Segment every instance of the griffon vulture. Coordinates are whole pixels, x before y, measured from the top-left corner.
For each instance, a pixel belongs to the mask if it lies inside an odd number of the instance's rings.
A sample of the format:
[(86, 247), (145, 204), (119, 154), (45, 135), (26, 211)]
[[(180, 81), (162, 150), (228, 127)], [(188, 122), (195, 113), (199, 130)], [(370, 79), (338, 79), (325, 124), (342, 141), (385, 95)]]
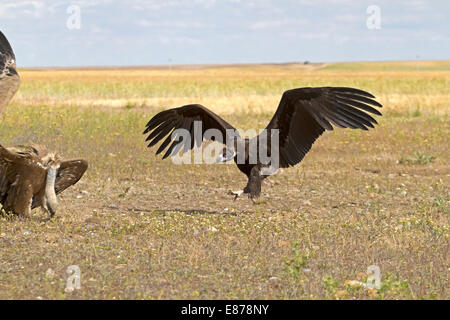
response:
[[(270, 137), (274, 134), (278, 134), (278, 167), (285, 168), (298, 164), (310, 149), (317, 138), (327, 130), (333, 130), (333, 125), (344, 128), (368, 130), (378, 123), (369, 113), (380, 115), (382, 114), (372, 106), (383, 107), (380, 103), (374, 100), (374, 96), (368, 92), (353, 88), (341, 87), (312, 87), (290, 89), (283, 94), (277, 110), (266, 128), (265, 135), (260, 134), (250, 139), (242, 139), (237, 133), (231, 148), (225, 147), (222, 155), (218, 157), (218, 161), (224, 161), (234, 160), (237, 166), (248, 178), (248, 183), (244, 189), (234, 193), (238, 197), (243, 194), (248, 194), (250, 199), (260, 196), (261, 188), (261, 182), (268, 174), (271, 164), (262, 162), (260, 158), (260, 148), (265, 148), (268, 155), (274, 152)], [(184, 142), (182, 137), (171, 133), (176, 129), (184, 129), (189, 131), (191, 137), (194, 136), (194, 121), (202, 121), (202, 134), (209, 129), (218, 129), (225, 138), (228, 129), (235, 128), (217, 115), (201, 105), (193, 104), (167, 110), (158, 113), (147, 123), (144, 134), (150, 133), (146, 141), (150, 141), (148, 147), (152, 147), (169, 134), (155, 154), (159, 154), (168, 147), (163, 159), (178, 153), (182, 146), (184, 152), (193, 148), (195, 143), (199, 147), (203, 139), (191, 139), (190, 144)], [(257, 153), (256, 160), (250, 161), (252, 153), (254, 157), (255, 151), (250, 150), (252, 145), (257, 145)]]
[(14, 95), (17, 91), (20, 85), (20, 78), (16, 69), (16, 62), (14, 53), (8, 41), (2, 32), (0, 30), (0, 116), (3, 114), (4, 110)]
[(56, 195), (78, 182), (87, 169), (88, 165), (86, 161), (81, 159), (63, 161), (58, 154), (49, 152), (44, 146), (35, 145), (6, 148), (0, 145), (0, 201), (5, 211), (26, 217), (30, 215), (31, 210), (39, 206), (45, 211), (50, 213), (50, 217), (54, 216), (58, 204)]

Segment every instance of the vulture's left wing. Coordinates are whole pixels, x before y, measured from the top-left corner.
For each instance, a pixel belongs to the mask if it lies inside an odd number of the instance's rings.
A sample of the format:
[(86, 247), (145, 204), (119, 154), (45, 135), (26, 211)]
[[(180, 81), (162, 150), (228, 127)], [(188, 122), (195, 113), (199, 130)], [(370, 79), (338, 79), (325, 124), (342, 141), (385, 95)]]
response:
[(368, 92), (354, 88), (340, 87), (323, 87), (311, 88), (307, 87), (289, 90), (284, 93), (277, 110), (267, 127), (268, 130), (279, 129), (279, 151), (280, 167), (288, 167), (299, 163), (310, 149), (315, 140), (326, 130), (333, 130), (333, 125), (344, 128), (367, 130), (377, 124), (376, 120), (366, 112), (378, 115), (382, 114), (372, 106), (381, 107), (381, 104), (374, 100), (374, 96)]
[(55, 184), (55, 191), (57, 195), (69, 187), (77, 183), (81, 178), (84, 174), (88, 167), (88, 162), (82, 159), (78, 159), (76, 160), (70, 160), (62, 162), (60, 167), (58, 170), (56, 179)]
[(16, 69), (16, 62), (14, 53), (7, 39), (0, 30), (0, 116), (14, 95), (17, 91), (20, 85), (20, 78)]

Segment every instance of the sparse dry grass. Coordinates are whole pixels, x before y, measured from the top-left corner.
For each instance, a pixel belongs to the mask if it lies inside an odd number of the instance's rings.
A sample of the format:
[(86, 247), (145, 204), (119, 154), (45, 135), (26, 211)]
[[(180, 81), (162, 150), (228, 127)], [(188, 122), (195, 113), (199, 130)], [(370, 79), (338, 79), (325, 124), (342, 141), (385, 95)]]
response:
[[(77, 299), (81, 298), (132, 299), (222, 298), (261, 299), (369, 299), (373, 298), (394, 299), (448, 298), (449, 190), (449, 102), (450, 72), (445, 70), (386, 70), (385, 65), (346, 68), (331, 65), (317, 70), (286, 67), (213, 68), (204, 70), (60, 71), (22, 71), (23, 86), (5, 115), (0, 132), (4, 146), (32, 141), (46, 144), (67, 157), (85, 157), (91, 166), (80, 183), (61, 195), (61, 208), (54, 220), (41, 223), (42, 212), (36, 211), (32, 219), (24, 221), (9, 217), (0, 218), (0, 299)], [(162, 161), (146, 148), (141, 132), (149, 118), (162, 109), (196, 101), (209, 106), (239, 128), (263, 128), (272, 116), (282, 92), (293, 87), (324, 85), (354, 86), (373, 92), (385, 106), (377, 128), (368, 132), (338, 129), (321, 137), (301, 164), (270, 177), (257, 206), (244, 198), (234, 202), (226, 191), (244, 186), (247, 181), (234, 165), (212, 166), (204, 165), (176, 166), (169, 160)], [(382, 288), (375, 292), (356, 285), (351, 280), (364, 281), (366, 268), (376, 264), (381, 268)], [(64, 292), (70, 264), (80, 266), (82, 288), (71, 293)]]

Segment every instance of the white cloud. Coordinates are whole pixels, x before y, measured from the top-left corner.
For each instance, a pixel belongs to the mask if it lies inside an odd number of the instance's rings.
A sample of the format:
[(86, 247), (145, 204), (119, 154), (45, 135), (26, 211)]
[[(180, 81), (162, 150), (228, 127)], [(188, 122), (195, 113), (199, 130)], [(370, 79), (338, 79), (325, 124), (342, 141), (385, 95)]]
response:
[(136, 22), (136, 24), (142, 27), (146, 27), (167, 28), (178, 28), (185, 29), (194, 28), (198, 29), (203, 28), (209, 28), (214, 26), (212, 25), (208, 25), (204, 23), (196, 21), (152, 21), (145, 19), (140, 19), (140, 20)]
[(280, 27), (293, 28), (298, 28), (301, 26), (305, 26), (309, 21), (306, 19), (280, 19), (276, 20), (267, 20), (257, 21), (253, 23), (250, 24), (249, 28), (254, 30), (265, 29), (282, 28)]
[(55, 14), (60, 7), (65, 8), (71, 5), (77, 5), (82, 8), (86, 8), (115, 3), (114, 0), (82, 0), (68, 1), (70, 0), (63, 1), (41, 0), (8, 1), (2, 0), (0, 7), (0, 18), (7, 19), (14, 19), (34, 17), (35, 18), (43, 18), (47, 16), (47, 14)]
[(163, 36), (159, 37), (160, 44), (161, 43), (165, 45), (176, 44), (187, 44), (191, 45), (194, 44), (198, 44), (202, 41), (200, 40), (195, 38), (189, 37), (168, 37)]
[(296, 3), (300, 5), (311, 6), (321, 7), (325, 7), (329, 5), (348, 5), (356, 2), (353, 0), (296, 0)]
[(43, 12), (45, 8), (45, 3), (42, 1), (31, 0), (33, 1), (12, 1), (5, 3), (0, 4), (0, 18), (15, 18), (21, 13), (27, 16), (32, 16), (36, 18), (41, 17)]

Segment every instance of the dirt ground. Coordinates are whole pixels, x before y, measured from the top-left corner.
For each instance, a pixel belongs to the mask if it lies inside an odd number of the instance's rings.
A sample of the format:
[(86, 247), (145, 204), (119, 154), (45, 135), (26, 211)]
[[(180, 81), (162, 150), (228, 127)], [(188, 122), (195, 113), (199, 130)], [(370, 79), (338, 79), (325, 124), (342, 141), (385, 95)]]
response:
[[(182, 82), (177, 71), (144, 70), (137, 76), (126, 70), (117, 71), (125, 80), (122, 88), (104, 74), (87, 73), (85, 79), (77, 80), (81, 71), (73, 71), (73, 80), (59, 81), (58, 71), (23, 71), (21, 90), (7, 110), (0, 132), (3, 146), (34, 141), (58, 150), (65, 158), (86, 158), (90, 166), (82, 181), (59, 196), (60, 206), (55, 218), (48, 222), (42, 221), (44, 214), (36, 209), (31, 219), (21, 220), (7, 214), (0, 218), (0, 299), (437, 299), (448, 299), (449, 180), (450, 174), (448, 141), (450, 125), (448, 120), (449, 102), (445, 88), (450, 82), (449, 71), (436, 71), (433, 76), (414, 71), (401, 71), (396, 82), (377, 73), (359, 73), (330, 70), (307, 71), (271, 66), (252, 69), (243, 75), (238, 69), (213, 69), (217, 79), (203, 84), (201, 71), (186, 70)], [(265, 181), (261, 198), (254, 204), (246, 198), (235, 200), (227, 192), (245, 187), (246, 177), (233, 165), (177, 165), (154, 154), (157, 148), (147, 149), (142, 132), (147, 121), (158, 111), (185, 101), (198, 102), (209, 99), (206, 104), (238, 128), (263, 128), (271, 118), (283, 90), (303, 85), (306, 77), (312, 86), (326, 83), (356, 86), (374, 93), (385, 106), (377, 128), (368, 132), (338, 129), (321, 137), (299, 166), (282, 170)], [(112, 107), (107, 104), (93, 108), (75, 103), (79, 100), (124, 99), (125, 103)], [(380, 288), (367, 288), (368, 267), (374, 265), (380, 269)], [(70, 289), (75, 275), (68, 268), (74, 265), (79, 268), (80, 288)], [(265, 79), (272, 73), (288, 80), (268, 80), (267, 87), (259, 87), (258, 79)], [(422, 77), (431, 77), (433, 82), (422, 88), (415, 88)], [(391, 103), (398, 96), (406, 97), (402, 102)], [(146, 80), (155, 91), (148, 95)], [(191, 91), (197, 82), (201, 88), (198, 92)], [(114, 86), (116, 94), (109, 94), (110, 86)], [(189, 89), (180, 88), (180, 83), (186, 83)]]

